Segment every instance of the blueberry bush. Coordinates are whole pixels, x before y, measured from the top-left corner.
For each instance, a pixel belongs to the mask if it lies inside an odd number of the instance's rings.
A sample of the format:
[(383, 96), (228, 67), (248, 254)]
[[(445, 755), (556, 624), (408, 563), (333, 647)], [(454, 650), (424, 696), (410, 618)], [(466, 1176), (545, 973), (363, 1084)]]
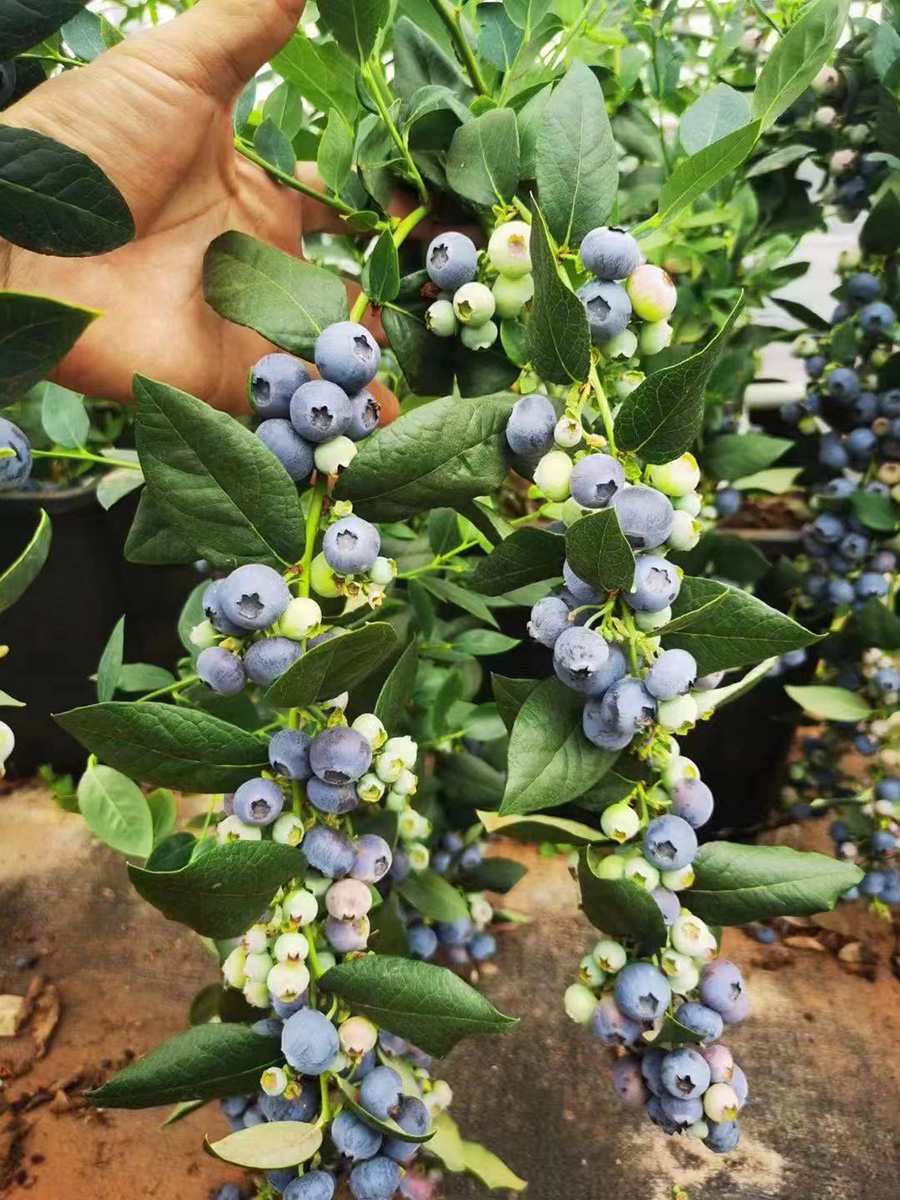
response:
[[(445, 965), (469, 968), (494, 954), (486, 891), (508, 891), (522, 868), (482, 854), (484, 832), (576, 845), (581, 907), (600, 937), (565, 996), (566, 1012), (615, 1052), (614, 1087), (668, 1133), (687, 1131), (717, 1153), (734, 1149), (748, 1082), (720, 1037), (748, 1014), (749, 996), (738, 968), (717, 956), (721, 926), (828, 909), (863, 877), (854, 863), (772, 847), (697, 842), (715, 801), (676, 739), (753, 686), (781, 656), (815, 645), (821, 635), (745, 591), (678, 565), (697, 546), (705, 504), (697, 458), (709, 386), (742, 313), (736, 255), (703, 313), (673, 346), (682, 291), (655, 257), (677, 260), (707, 223), (726, 223), (749, 198), (741, 173), (830, 58), (847, 14), (841, 0), (817, 0), (793, 17), (759, 67), (758, 45), (729, 8), (727, 25), (742, 53), (730, 87), (699, 85), (675, 145), (663, 132), (662, 109), (674, 105), (677, 29), (668, 16), (614, 15), (560, 0), (454, 7), (445, 0), (335, 0), (320, 7), (239, 96), (233, 119), (234, 149), (284, 186), (322, 198), (342, 220), (341, 233), (311, 238), (303, 261), (235, 229), (214, 238), (202, 263), (205, 301), (219, 315), (275, 344), (248, 375), (253, 427), (158, 379), (133, 377), (136, 460), (117, 462), (141, 497), (125, 553), (136, 563), (202, 562), (206, 577), (185, 601), (178, 673), (123, 700), (125, 618), (114, 628), (97, 670), (97, 702), (56, 717), (90, 754), (77, 802), (92, 832), (128, 858), (131, 882), (145, 901), (202, 936), (221, 962), (222, 982), (197, 999), (192, 1026), (104, 1083), (89, 1099), (106, 1108), (176, 1104), (174, 1116), (219, 1099), (234, 1131), (206, 1148), (223, 1160), (259, 1171), (288, 1200), (329, 1200), (345, 1177), (356, 1200), (423, 1194), (429, 1161), (508, 1190), (525, 1186), (491, 1151), (461, 1138), (433, 1063), (466, 1035), (508, 1032), (516, 1023)], [(48, 254), (110, 250), (134, 233), (125, 202), (88, 158), (13, 126), (0, 128), (8, 157), (33, 147), (65, 159), (106, 219), (72, 221), (48, 204), (40, 245), (20, 212), (2, 218), (3, 237)], [(23, 347), (22, 362), (1, 381), (9, 402), (39, 381), (94, 314), (6, 293), (7, 332)], [(1, 44), (19, 88), (36, 62), (78, 71), (110, 33), (85, 13), (32, 53), (34, 27)], [(540, 678), (494, 674), (487, 700), (481, 662), (517, 645), (499, 626), (508, 609), (530, 612), (528, 634), (547, 654)], [(652, 189), (638, 194), (622, 119), (662, 132)], [(211, 796), (204, 817), (177, 830), (173, 789)], [(20, 428), (3, 425), (9, 483), (19, 484), (28, 445)], [(375, 376), (400, 395), (402, 415), (386, 423)], [(326, 191), (318, 193), (294, 169), (313, 158)], [(42, 204), (51, 182), (36, 166), (27, 186)], [(699, 311), (703, 289), (686, 280), (690, 310)], [(625, 54), (632, 27), (649, 53)], [(708, 521), (735, 503), (717, 492)], [(358, 277), (352, 305), (338, 268)]]

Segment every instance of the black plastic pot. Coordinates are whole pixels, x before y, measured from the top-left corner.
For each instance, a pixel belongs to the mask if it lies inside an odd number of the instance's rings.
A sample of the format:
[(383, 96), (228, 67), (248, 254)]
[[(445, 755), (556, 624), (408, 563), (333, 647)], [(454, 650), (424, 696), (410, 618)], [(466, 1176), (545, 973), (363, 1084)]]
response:
[(189, 590), (199, 578), (191, 567), (142, 567), (124, 561), (123, 546), (137, 504), (136, 493), (122, 500), (107, 513), (97, 503), (93, 485), (69, 490), (8, 495), (0, 497), (0, 563), (5, 567), (19, 555), (32, 536), (42, 506), (52, 522), (52, 544), (45, 568), (22, 598), (0, 617), (0, 641), (11, 648), (0, 664), (0, 688), (27, 704), (25, 708), (4, 710), (2, 716), (14, 729), (17, 745), (7, 767), (10, 777), (30, 776), (41, 763), (49, 763), (58, 771), (79, 770), (85, 753), (53, 720), (50, 714), (97, 700), (92, 680), (102, 651), (117, 620), (126, 613), (125, 661), (153, 662), (171, 668), (181, 651), (176, 634), (177, 616)]

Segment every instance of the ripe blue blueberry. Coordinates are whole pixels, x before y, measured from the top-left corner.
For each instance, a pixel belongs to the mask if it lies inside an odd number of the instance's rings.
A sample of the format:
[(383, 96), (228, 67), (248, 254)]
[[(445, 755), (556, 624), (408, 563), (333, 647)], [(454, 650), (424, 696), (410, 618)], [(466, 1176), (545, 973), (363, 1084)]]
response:
[(702, 1101), (698, 1098), (679, 1098), (664, 1094), (660, 1100), (662, 1110), (671, 1122), (681, 1129), (685, 1129), (703, 1117), (703, 1108)]
[(292, 780), (306, 781), (313, 772), (308, 758), (311, 742), (309, 735), (299, 730), (283, 729), (274, 734), (270, 741), (268, 751), (270, 764), (275, 772)]
[(609, 654), (607, 660), (594, 675), (591, 682), (591, 696), (599, 696), (626, 675), (628, 670), (628, 664), (625, 654), (620, 646), (614, 643), (608, 643)]
[(883, 892), (886, 884), (885, 875), (884, 871), (874, 870), (868, 870), (859, 885), (860, 892), (864, 895), (872, 897), (877, 897)]
[(724, 1025), (721, 1014), (703, 1004), (695, 1002), (687, 1002), (680, 1005), (675, 1014), (676, 1020), (681, 1024), (695, 1033), (705, 1042), (715, 1042), (722, 1036)]
[(580, 604), (600, 603), (604, 597), (591, 585), (578, 576), (566, 560), (563, 564), (563, 577), (565, 588), (574, 598)]
[(608, 688), (603, 697), (600, 707), (600, 716), (606, 727), (630, 738), (640, 730), (652, 724), (656, 714), (657, 702), (647, 691), (642, 681), (633, 676), (626, 675)]
[(882, 284), (880, 278), (869, 272), (858, 272), (848, 279), (847, 290), (850, 297), (859, 304), (867, 304), (878, 299), (882, 292)]
[(257, 826), (268, 826), (279, 816), (283, 808), (284, 798), (278, 784), (271, 780), (257, 778), (245, 782), (238, 787), (233, 797), (234, 814), (245, 824)]
[(298, 434), (289, 420), (282, 418), (272, 418), (262, 422), (256, 430), (256, 435), (283, 465), (291, 479), (299, 482), (308, 479), (314, 467), (313, 446)]
[(597, 227), (586, 234), (581, 243), (580, 248), (581, 259), (585, 269), (601, 280), (620, 280), (631, 274), (640, 263), (641, 257), (637, 242), (633, 236), (625, 230), (617, 227)]
[(661, 1099), (653, 1094), (649, 1099), (647, 1105), (647, 1113), (652, 1122), (668, 1135), (674, 1134), (678, 1132), (680, 1127), (672, 1121), (666, 1114), (662, 1106)]
[(471, 958), (476, 962), (485, 962), (492, 958), (496, 953), (496, 939), (490, 934), (483, 932), (476, 935), (469, 944), (468, 949)]
[(699, 989), (702, 1002), (724, 1016), (745, 996), (745, 986), (740, 970), (732, 963), (726, 960), (718, 959), (705, 965), (702, 970)]
[(850, 431), (846, 440), (846, 447), (851, 457), (856, 460), (865, 460), (876, 451), (878, 444), (878, 438), (871, 428), (861, 426)]
[(659, 909), (667, 927), (672, 926), (680, 914), (681, 904), (677, 894), (664, 887), (657, 887), (652, 890), (651, 894)]
[(643, 1029), (643, 1023), (625, 1014), (617, 1004), (612, 995), (607, 994), (601, 998), (590, 1019), (590, 1029), (592, 1034), (606, 1046), (626, 1046), (636, 1041)]
[(887, 777), (878, 781), (875, 786), (875, 795), (877, 800), (887, 801), (894, 804), (900, 803), (900, 778), (894, 777)]
[(672, 814), (666, 814), (651, 821), (645, 832), (643, 840), (643, 852), (646, 859), (659, 870), (679, 870), (689, 865), (697, 853), (698, 846), (697, 837), (691, 825), (680, 817)]
[(559, 596), (546, 596), (536, 602), (532, 609), (527, 627), (530, 638), (551, 649), (562, 632), (569, 627), (569, 608)]
[(857, 596), (853, 583), (846, 579), (833, 579), (828, 582), (827, 591), (828, 600), (834, 608), (852, 604)]
[(368, 770), (372, 760), (372, 748), (367, 739), (354, 729), (346, 726), (331, 726), (316, 736), (310, 748), (310, 763), (314, 773), (323, 781), (330, 784), (346, 784), (358, 779)]
[(555, 427), (557, 419), (555, 409), (547, 396), (540, 393), (533, 393), (520, 399), (513, 405), (507, 422), (505, 434), (507, 443), (514, 454), (530, 460), (538, 459), (553, 448)]
[(633, 589), (625, 594), (626, 603), (635, 611), (649, 613), (661, 612), (672, 605), (677, 598), (681, 587), (681, 578), (675, 565), (662, 557), (651, 555), (641, 555), (636, 559)]
[(447, 232), (434, 238), (430, 244), (425, 256), (426, 270), (432, 283), (442, 290), (453, 291), (474, 279), (477, 266), (477, 250), (470, 238), (460, 232)]
[(356, 516), (351, 515), (337, 521), (327, 529), (323, 541), (323, 551), (328, 565), (339, 575), (361, 574), (370, 569), (379, 555), (380, 547), (380, 537), (376, 528), (368, 522)]
[(220, 585), (217, 595), (224, 616), (236, 626), (243, 630), (260, 630), (268, 628), (283, 614), (291, 598), (287, 585), (278, 572), (264, 564), (248, 564), (235, 569)]
[(641, 1057), (641, 1074), (649, 1090), (655, 1095), (660, 1096), (665, 1092), (661, 1077), (661, 1066), (666, 1052), (659, 1048), (649, 1047)]
[[(426, 1135), (431, 1127), (431, 1118), (427, 1108), (420, 1098), (413, 1096), (408, 1096), (403, 1099), (394, 1120), (406, 1133), (418, 1137)], [(398, 1135), (384, 1142), (384, 1153), (393, 1160), (405, 1164), (411, 1162), (417, 1153), (418, 1145), (405, 1140)]]
[(303, 649), (299, 642), (283, 637), (267, 637), (250, 645), (244, 655), (244, 667), (249, 678), (260, 687), (268, 687), (291, 667), (303, 655)]
[(599, 634), (583, 627), (571, 626), (560, 634), (554, 645), (553, 663), (556, 676), (567, 686), (579, 692), (591, 692), (593, 678), (607, 660), (609, 651), (607, 644)]
[(824, 355), (816, 354), (806, 358), (805, 362), (805, 366), (807, 374), (810, 378), (815, 379), (821, 375), (827, 364), (827, 360)]
[(591, 339), (595, 345), (600, 345), (616, 337), (625, 330), (632, 315), (632, 306), (627, 291), (619, 283), (604, 281), (590, 281), (577, 290), (576, 294), (581, 301), (587, 315)]
[(882, 575), (869, 572), (864, 572), (857, 581), (855, 587), (857, 597), (863, 600), (887, 596), (889, 589), (889, 581)]
[(318, 811), (334, 815), (344, 815), (357, 808), (359, 801), (355, 785), (351, 783), (334, 784), (325, 782), (314, 774), (307, 782), (306, 787), (307, 798)]
[(639, 1058), (629, 1055), (616, 1060), (613, 1071), (613, 1085), (617, 1094), (624, 1103), (631, 1107), (639, 1107), (647, 1100), (648, 1092), (641, 1073), (641, 1062)]
[(875, 831), (872, 836), (871, 843), (873, 851), (877, 854), (885, 854), (896, 848), (897, 844), (897, 839), (895, 835), (888, 830), (881, 829)]
[(716, 491), (713, 497), (713, 501), (717, 514), (721, 517), (729, 517), (737, 513), (743, 504), (743, 497), (740, 491), (733, 487), (726, 487)]
[(609, 722), (602, 709), (602, 695), (595, 697), (589, 697), (583, 710), (582, 727), (585, 737), (597, 747), (604, 750), (613, 751), (624, 749), (632, 740), (633, 732), (623, 732)]
[(380, 361), (381, 352), (372, 334), (363, 326), (356, 322), (344, 321), (329, 325), (322, 332), (315, 343), (314, 356), (316, 365), (323, 379), (342, 388), (346, 393), (353, 394), (358, 392), (374, 378)]
[(303, 851), (310, 866), (321, 874), (331, 878), (341, 878), (349, 873), (354, 864), (355, 853), (353, 845), (348, 837), (340, 831), (318, 825), (307, 831), (303, 841)]
[(282, 1051), (289, 1065), (303, 1075), (320, 1075), (331, 1068), (340, 1050), (338, 1033), (331, 1021), (322, 1013), (314, 1009), (305, 1008), (291, 1015), (285, 1022), (282, 1034)]
[(710, 1122), (708, 1124), (708, 1132), (703, 1144), (714, 1153), (727, 1153), (732, 1151), (737, 1147), (740, 1136), (738, 1121)]
[(367, 1125), (346, 1109), (340, 1112), (332, 1123), (330, 1131), (333, 1143), (341, 1155), (355, 1162), (373, 1158), (381, 1149), (383, 1137), (377, 1130)]
[(860, 389), (858, 377), (855, 371), (850, 368), (842, 367), (837, 367), (830, 372), (826, 379), (826, 387), (829, 395), (836, 400), (851, 403), (858, 397)]
[(399, 1186), (402, 1174), (400, 1166), (389, 1158), (383, 1156), (379, 1156), (361, 1163), (354, 1167), (351, 1173), (349, 1183), (352, 1194), (356, 1200), (390, 1200)]
[(438, 945), (438, 939), (434, 930), (429, 926), (422, 924), (413, 924), (407, 931), (409, 951), (412, 957), (425, 961), (432, 959), (437, 951)]
[(390, 869), (392, 861), (392, 853), (389, 844), (379, 835), (365, 834), (358, 839), (353, 848), (354, 856), (349, 873), (355, 878), (364, 882), (375, 883), (382, 879)]
[(392, 1068), (385, 1066), (378, 1066), (363, 1081), (360, 1092), (360, 1103), (370, 1114), (380, 1120), (386, 1120), (394, 1117), (400, 1106), (402, 1099), (402, 1077)]
[(377, 427), (381, 413), (381, 407), (369, 389), (364, 388), (350, 397), (352, 412), (351, 420), (344, 434), (354, 441), (362, 440), (368, 437)]
[(876, 301), (867, 305), (861, 312), (859, 316), (859, 325), (866, 337), (875, 338), (891, 332), (896, 323), (896, 313), (890, 305), (882, 301)]
[(584, 507), (594, 509), (605, 508), (623, 488), (625, 483), (624, 471), (617, 459), (605, 454), (586, 455), (576, 463), (570, 479), (570, 487), (573, 498)]
[(246, 682), (246, 675), (244, 666), (236, 655), (216, 645), (205, 649), (197, 656), (196, 672), (202, 682), (219, 696), (234, 696), (242, 690)]
[(621, 1011), (633, 1020), (639, 1022), (650, 1022), (663, 1015), (668, 1007), (671, 997), (671, 989), (664, 975), (652, 964), (641, 962), (628, 964), (616, 977), (615, 992), (615, 1001)]
[(320, 1170), (315, 1170), (306, 1173), (291, 1182), (283, 1193), (284, 1200), (333, 1200), (335, 1189), (335, 1183), (333, 1177), (327, 1172)]
[(655, 488), (639, 485), (621, 489), (613, 495), (610, 504), (615, 508), (622, 532), (633, 549), (637, 551), (646, 551), (661, 545), (669, 536), (674, 520), (674, 510), (670, 499)]
[(353, 418), (353, 409), (347, 393), (335, 383), (322, 379), (311, 381), (301, 386), (291, 400), (290, 419), (297, 433), (308, 441), (318, 444), (344, 434)]
[(710, 1067), (704, 1058), (698, 1051), (685, 1047), (680, 1047), (665, 1055), (661, 1065), (660, 1073), (664, 1088), (671, 1096), (682, 1099), (694, 1099), (700, 1097), (710, 1085)]
[(710, 789), (703, 781), (698, 778), (681, 780), (672, 788), (672, 798), (671, 813), (683, 819), (694, 829), (700, 828), (711, 818), (714, 806), (714, 799)]
[[(258, 1103), (263, 1114), (268, 1121), (295, 1121), (305, 1123), (315, 1119), (319, 1109), (320, 1099), (320, 1089), (313, 1080), (304, 1080), (299, 1095), (291, 1099), (281, 1095), (269, 1096), (261, 1093)], [(279, 1037), (283, 1031), (279, 1021)]]
[(449, 946), (461, 946), (468, 942), (472, 936), (473, 930), (472, 920), (465, 916), (461, 916), (451, 921), (438, 923), (436, 927), (437, 936), (441, 944)]
[(670, 700), (683, 695), (693, 687), (697, 676), (697, 665), (693, 655), (683, 649), (671, 649), (663, 652), (653, 664), (644, 679), (644, 683), (648, 692), (658, 700)]
[(301, 362), (286, 354), (272, 353), (259, 360), (251, 370), (249, 381), (249, 397), (251, 406), (256, 413), (265, 418), (285, 418), (289, 416), (291, 399), (295, 391), (310, 379), (309, 373)]
[(229, 636), (243, 636), (245, 631), (226, 617), (221, 606), (221, 599), (223, 580), (214, 580), (205, 589), (202, 599), (202, 605), (204, 613), (216, 630)]
[(745, 1106), (748, 1096), (748, 1082), (744, 1071), (739, 1065), (735, 1065), (732, 1072), (731, 1085), (737, 1097), (739, 1109)]
[(0, 458), (0, 491), (21, 487), (29, 478), (32, 466), (32, 458), (30, 446), (27, 438), (20, 428), (5, 418), (0, 417), (0, 449), (12, 449), (13, 455)]

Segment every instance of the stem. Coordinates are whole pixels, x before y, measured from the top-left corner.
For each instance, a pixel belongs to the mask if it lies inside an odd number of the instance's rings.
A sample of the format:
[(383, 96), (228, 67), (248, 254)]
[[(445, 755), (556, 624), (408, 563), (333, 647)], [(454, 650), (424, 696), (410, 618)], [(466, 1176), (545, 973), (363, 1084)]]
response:
[[(345, 216), (352, 216), (356, 210), (337, 197), (319, 191), (270, 163), (260, 156), (242, 139), (236, 136), (234, 140), (234, 146), (238, 153), (261, 168), (287, 186), (316, 201), (332, 207)], [(386, 228), (383, 222), (378, 228)]]
[(322, 474), (317, 480), (312, 493), (310, 507), (306, 520), (304, 553), (301, 562), (301, 574), (299, 586), (300, 595), (308, 597), (310, 593), (310, 569), (314, 553), (315, 541), (322, 512), (324, 501), (328, 488), (328, 477)]
[(142, 696), (136, 701), (137, 703), (146, 702), (161, 696), (176, 694), (199, 680), (199, 676), (194, 674), (176, 681), (172, 684), (148, 693)]
[(371, 63), (367, 63), (361, 69), (362, 76), (368, 85), (370, 94), (386, 126), (391, 137), (401, 154), (421, 200), (427, 203), (428, 195), (426, 185), (413, 159), (405, 140), (396, 126), (379, 88)]
[(596, 368), (596, 364), (592, 363), (590, 368), (589, 379), (601, 413), (610, 453), (615, 456), (617, 453), (613, 427), (612, 415), (608, 401), (599, 379)]
[(432, 562), (406, 572), (399, 573), (397, 579), (410, 579), (439, 569), (448, 562), (470, 548), (480, 544), (479, 539), (472, 539), (463, 543), (455, 549), (435, 557)]
[[(413, 230), (427, 215), (429, 211), (428, 203), (423, 203), (409, 213), (406, 217), (399, 221), (393, 232), (392, 239), (395, 247), (399, 248)], [(358, 322), (363, 319), (370, 300), (365, 291), (361, 290), (351, 309), (350, 320)]]
[(431, 0), (432, 6), (444, 23), (453, 42), (458, 55), (466, 69), (475, 90), (482, 96), (489, 97), (490, 92), (486, 85), (479, 66), (462, 28), (460, 10), (452, 7), (443, 0)]
[(32, 458), (63, 459), (96, 463), (112, 467), (125, 468), (141, 472), (141, 466), (137, 463), (101, 456), (85, 450), (73, 450), (57, 449), (49, 451), (36, 449), (32, 449)]
[(323, 972), (319, 962), (313, 936), (311, 932), (308, 941), (308, 959), (310, 966), (310, 971), (312, 979), (316, 981), (322, 976)]
[(213, 795), (210, 800), (207, 810), (204, 824), (201, 831), (200, 838), (201, 842), (206, 837), (209, 827), (216, 799), (216, 795)]
[(34, 60), (72, 67), (82, 67), (88, 65), (85, 61), (56, 54), (23, 53), (16, 56), (17, 58)]

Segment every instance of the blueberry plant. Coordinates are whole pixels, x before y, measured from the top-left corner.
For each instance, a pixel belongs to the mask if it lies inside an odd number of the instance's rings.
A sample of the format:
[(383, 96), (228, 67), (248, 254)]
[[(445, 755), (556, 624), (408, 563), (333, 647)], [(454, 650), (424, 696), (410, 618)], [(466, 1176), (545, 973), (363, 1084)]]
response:
[[(264, 75), (270, 94), (244, 89), (235, 114), (235, 149), (287, 187), (309, 191), (294, 168), (313, 149), (329, 203), (347, 230), (303, 262), (236, 230), (219, 235), (206, 250), (203, 285), (209, 306), (278, 346), (249, 373), (256, 430), (162, 381), (134, 376), (135, 432), (143, 492), (125, 552), (142, 563), (203, 561), (215, 575), (186, 601), (179, 677), (131, 702), (114, 699), (123, 668), (124, 626), (117, 625), (97, 670), (98, 702), (57, 716), (91, 754), (78, 803), (92, 830), (129, 857), (130, 879), (142, 898), (210, 941), (222, 966), (211, 1015), (117, 1074), (90, 1096), (94, 1104), (129, 1108), (222, 1100), (235, 1132), (207, 1147), (224, 1160), (259, 1170), (290, 1200), (327, 1200), (346, 1177), (355, 1200), (386, 1200), (418, 1179), (417, 1151), (506, 1189), (524, 1186), (491, 1152), (461, 1139), (426, 1063), (468, 1034), (500, 1032), (516, 1024), (450, 971), (430, 961), (438, 942), (475, 960), (492, 949), (473, 935), (490, 918), (449, 881), (494, 880), (469, 832), (427, 808), (461, 781), (492, 797), (477, 814), (488, 832), (528, 833), (579, 846), (581, 906), (602, 936), (566, 997), (568, 1012), (617, 1052), (616, 1087), (669, 1133), (687, 1129), (717, 1152), (734, 1148), (747, 1080), (718, 1039), (750, 1006), (739, 970), (717, 956), (719, 925), (826, 909), (862, 875), (854, 865), (777, 848), (697, 843), (714, 801), (675, 737), (754, 684), (778, 655), (813, 644), (818, 635), (752, 596), (715, 580), (686, 575), (668, 555), (694, 546), (700, 502), (694, 446), (703, 426), (705, 388), (741, 308), (737, 298), (699, 352), (646, 374), (643, 360), (667, 347), (678, 289), (641, 248), (735, 171), (826, 62), (843, 24), (844, 5), (818, 0), (774, 48), (756, 82), (745, 119), (722, 136), (710, 114), (702, 141), (667, 163), (655, 210), (630, 230), (617, 226), (618, 154), (587, 18), (546, 0), (466, 7), (405, 1), (395, 21), (387, 0), (322, 3), (316, 29), (299, 28)], [(508, 647), (494, 612), (528, 606), (530, 635), (547, 650), (547, 678), (493, 677), (494, 709), (482, 711), (470, 663)], [(174, 832), (173, 787), (213, 797), (201, 825)], [(378, 369), (403, 393), (404, 413), (382, 428), (374, 383)], [(427, 218), (450, 211), (473, 230), (441, 230), (417, 251), (412, 236)], [(361, 290), (351, 308), (335, 260), (357, 266)], [(498, 718), (509, 732), (505, 765), (481, 749), (497, 740)], [(362, 322), (378, 312), (390, 351), (386, 354)]]

